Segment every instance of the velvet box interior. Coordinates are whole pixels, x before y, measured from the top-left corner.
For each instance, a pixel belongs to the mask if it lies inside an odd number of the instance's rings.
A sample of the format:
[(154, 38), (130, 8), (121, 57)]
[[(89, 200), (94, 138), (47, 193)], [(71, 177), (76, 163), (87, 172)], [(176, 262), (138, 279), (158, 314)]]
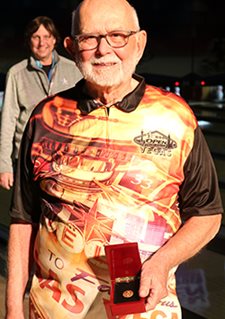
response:
[(112, 316), (129, 314), (136, 313), (145, 312), (145, 305), (144, 298), (140, 298), (138, 293), (139, 289), (140, 280), (141, 262), (137, 243), (122, 243), (124, 244), (107, 245), (105, 248), (106, 257), (109, 269), (111, 280), (110, 302), (109, 307), (111, 311)]

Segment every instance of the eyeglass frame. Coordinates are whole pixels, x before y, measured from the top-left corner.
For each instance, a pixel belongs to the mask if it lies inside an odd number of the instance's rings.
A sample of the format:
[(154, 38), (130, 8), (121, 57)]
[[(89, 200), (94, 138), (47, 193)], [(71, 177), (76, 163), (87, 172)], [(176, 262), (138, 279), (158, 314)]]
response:
[[(78, 48), (79, 46), (79, 39), (83, 37), (89, 36), (93, 36), (96, 40), (97, 41), (96, 46), (91, 48), (85, 49), (79, 48), (84, 51), (92, 50), (96, 49), (99, 45), (102, 38), (105, 38), (106, 41), (110, 47), (117, 49), (117, 48), (121, 48), (127, 45), (130, 37), (131, 36), (141, 31), (142, 30), (131, 31), (133, 30), (128, 31), (122, 30), (114, 30), (116, 31), (111, 31), (103, 35), (100, 34), (98, 35), (94, 33), (86, 33), (82, 34), (72, 35), (72, 38), (77, 42)], [(124, 44), (119, 46), (115, 46), (111, 45), (107, 38), (110, 34), (114, 34), (112, 33), (120, 33), (124, 36), (125, 42)], [(126, 34), (122, 34), (126, 32), (128, 34), (124, 35)]]

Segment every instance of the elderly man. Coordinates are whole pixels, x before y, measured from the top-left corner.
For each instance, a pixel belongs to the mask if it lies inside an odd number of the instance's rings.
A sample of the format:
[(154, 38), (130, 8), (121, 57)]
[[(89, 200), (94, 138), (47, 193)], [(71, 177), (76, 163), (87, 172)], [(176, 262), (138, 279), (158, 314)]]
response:
[[(181, 319), (181, 312), (175, 289), (175, 270), (178, 265), (194, 255), (215, 236), (220, 226), (222, 210), (216, 173), (208, 148), (192, 111), (181, 97), (146, 84), (135, 72), (136, 65), (142, 56), (146, 42), (146, 32), (140, 29), (136, 12), (126, 0), (83, 0), (73, 14), (72, 35), (63, 41), (84, 77), (75, 87), (42, 101), (33, 111), (23, 136), (12, 208), (8, 257), (7, 319), (23, 318), (23, 297), (29, 274), (30, 265), (36, 263), (30, 293), (30, 306), (31, 318), (114, 318), (161, 318)], [(129, 299), (134, 291), (130, 289), (123, 292), (126, 306), (110, 297), (111, 284), (108, 265), (105, 258), (105, 247), (137, 243), (142, 264), (139, 283), (137, 303), (143, 306), (140, 312)], [(120, 263), (125, 266), (134, 258), (126, 252), (126, 259)], [(121, 309), (115, 314), (112, 310), (115, 305)]]

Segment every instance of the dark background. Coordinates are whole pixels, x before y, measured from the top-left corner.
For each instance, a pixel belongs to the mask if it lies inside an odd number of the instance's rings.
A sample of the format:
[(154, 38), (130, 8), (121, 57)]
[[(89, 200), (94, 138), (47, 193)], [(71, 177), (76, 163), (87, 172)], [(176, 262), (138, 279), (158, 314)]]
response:
[[(171, 71), (171, 58), (180, 58), (176, 61), (182, 61), (181, 57), (190, 61), (187, 72), (195, 72), (205, 74), (212, 74), (225, 72), (225, 20), (223, 6), (222, 8), (223, 1), (215, 0), (175, 0), (171, 1), (163, 0), (132, 0), (131, 3), (136, 9), (139, 16), (141, 27), (148, 31), (148, 44), (143, 58), (141, 62), (149, 63), (153, 70), (158, 70), (158, 73), (164, 73), (173, 75), (184, 72), (183, 70), (179, 71), (175, 64)], [(0, 12), (0, 72), (6, 72), (9, 66), (19, 61), (27, 54), (23, 42), (23, 37), (25, 26), (30, 20), (39, 15), (48, 15), (53, 19), (60, 32), (62, 39), (70, 33), (70, 27), (71, 13), (73, 9), (80, 1), (72, 0), (40, 0), (36, 1), (26, 0), (9, 0), (1, 3)], [(59, 48), (60, 53), (67, 55), (61, 44)], [(164, 61), (163, 68), (160, 68), (160, 58)]]

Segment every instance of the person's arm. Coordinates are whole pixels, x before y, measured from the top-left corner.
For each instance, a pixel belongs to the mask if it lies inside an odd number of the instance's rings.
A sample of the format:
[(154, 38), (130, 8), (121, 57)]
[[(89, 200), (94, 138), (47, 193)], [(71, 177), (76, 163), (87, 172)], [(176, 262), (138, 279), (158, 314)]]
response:
[(146, 302), (146, 310), (154, 309), (161, 299), (167, 295), (167, 284), (169, 272), (172, 268), (189, 259), (201, 250), (215, 235), (218, 231), (221, 223), (221, 214), (216, 215), (202, 216), (191, 217), (169, 241), (163, 246), (148, 260), (144, 263), (142, 268), (140, 289), (139, 292), (141, 297), (147, 297)]
[(13, 184), (13, 165), (11, 156), (13, 152), (13, 143), (16, 127), (16, 122), (19, 115), (20, 110), (17, 93), (18, 90), (16, 80), (13, 74), (9, 71), (7, 75), (6, 85), (5, 87), (4, 98), (1, 117), (0, 136), (0, 171), (1, 175), (0, 184), (3, 188), (9, 189)]
[(144, 297), (150, 295), (147, 299), (147, 309), (153, 309), (160, 300), (167, 295), (167, 284), (169, 272), (172, 268), (189, 259), (197, 253), (215, 236), (219, 229), (221, 222), (221, 218), (223, 211), (219, 189), (217, 174), (209, 149), (202, 133), (198, 126), (195, 131), (193, 147), (187, 159), (183, 168), (184, 174), (184, 179), (179, 191), (178, 198), (180, 212), (183, 224), (173, 237), (168, 240), (166, 244), (159, 249), (150, 259), (143, 264), (143, 268), (141, 280), (140, 295)]
[(30, 224), (17, 224), (11, 223), (10, 228), (8, 246), (8, 271), (6, 291), (6, 319), (24, 319), (23, 301), (26, 288), (29, 277), (31, 267), (32, 267), (33, 258), (32, 254), (33, 250), (34, 241), (36, 233), (36, 228)]

